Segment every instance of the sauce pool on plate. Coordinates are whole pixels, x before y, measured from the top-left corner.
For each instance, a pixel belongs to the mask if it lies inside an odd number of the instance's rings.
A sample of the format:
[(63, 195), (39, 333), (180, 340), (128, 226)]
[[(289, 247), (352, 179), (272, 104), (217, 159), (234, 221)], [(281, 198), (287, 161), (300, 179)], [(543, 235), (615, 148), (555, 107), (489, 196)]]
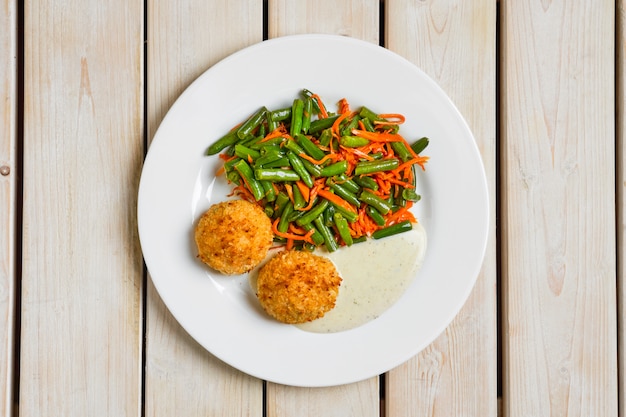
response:
[(328, 333), (348, 330), (364, 324), (376, 318), (395, 303), (409, 286), (421, 266), (426, 248), (427, 239), (425, 229), (419, 224), (413, 224), (413, 230), (378, 240), (370, 239), (364, 242), (341, 248), (333, 253), (318, 250), (318, 254), (325, 256), (332, 260), (343, 279), (339, 291), (335, 307), (319, 319), (296, 326), (303, 330), (318, 333)]

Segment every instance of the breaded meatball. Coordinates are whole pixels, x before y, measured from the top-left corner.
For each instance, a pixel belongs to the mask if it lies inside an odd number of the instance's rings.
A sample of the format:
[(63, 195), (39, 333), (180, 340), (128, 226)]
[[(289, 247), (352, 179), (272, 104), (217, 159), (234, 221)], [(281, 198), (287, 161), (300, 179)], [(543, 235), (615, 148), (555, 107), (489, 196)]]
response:
[(260, 269), (257, 282), (257, 296), (263, 308), (269, 315), (282, 322), (292, 324), (303, 323), (322, 317), (325, 313), (334, 308), (340, 285), (342, 280), (332, 262), (326, 258), (308, 252), (295, 250), (289, 250), (278, 253)]
[(245, 273), (250, 271), (264, 259), (273, 241), (273, 232), (270, 220), (258, 205), (244, 200), (231, 200), (215, 204), (206, 211), (199, 220), (195, 230), (195, 238), (199, 259), (213, 269), (228, 275)]

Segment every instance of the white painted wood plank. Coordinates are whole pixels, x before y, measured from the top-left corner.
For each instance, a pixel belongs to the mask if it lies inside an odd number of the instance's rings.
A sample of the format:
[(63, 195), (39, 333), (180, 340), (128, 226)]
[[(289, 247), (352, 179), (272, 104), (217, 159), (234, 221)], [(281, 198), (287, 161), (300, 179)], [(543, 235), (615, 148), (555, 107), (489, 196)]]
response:
[[(480, 149), (488, 181), (491, 213), (495, 213), (496, 197), (496, 0), (486, 0), (467, 2), (456, 0), (432, 2), (417, 2), (405, 0), (386, 0), (386, 46), (413, 62), (433, 78), (451, 98), (467, 121)], [(409, 416), (497, 416), (497, 373), (496, 260), (495, 215), (490, 218), (490, 239), (481, 274), (469, 299), (456, 318), (440, 337), (416, 357), (388, 373), (386, 403), (388, 417)]]
[(0, 170), (0, 228), (2, 236), (0, 242), (0, 414), (7, 417), (13, 415), (14, 348), (16, 279), (15, 256), (15, 233), (18, 228), (16, 222), (17, 174), (18, 170), (16, 150), (17, 146), (17, 75), (16, 71), (17, 61), (17, 1), (6, 0), (0, 9), (0, 25), (3, 29), (0, 35)]
[(615, 1), (573, 1), (555, 0), (540, 2), (502, 2), (502, 183), (503, 337), (503, 407), (505, 415), (513, 417), (534, 415), (595, 416), (616, 415), (618, 407), (617, 388), (615, 197), (614, 33)]
[[(333, 0), (314, 1), (286, 0), (269, 0), (268, 18), (269, 22), (268, 32), (270, 38), (281, 36), (308, 33), (320, 33), (344, 35), (365, 40), (377, 44), (379, 40), (379, 4), (377, 0), (337, 2)], [(267, 383), (267, 417), (309, 416), (314, 417), (322, 416), (337, 417), (349, 416), (370, 417), (378, 416), (380, 407), (378, 378), (371, 378), (364, 381), (336, 387), (322, 388), (296, 388), (271, 383)]]
[(122, 0), (103, 2), (32, 0), (25, 5), (25, 60), (23, 253), (20, 391), (20, 416), (139, 416), (141, 412), (142, 290), (143, 270), (136, 230), (136, 197), (143, 150), (143, 2)]
[[(622, 318), (626, 317), (626, 268), (624, 264), (626, 260), (626, 176), (626, 87), (626, 5), (624, 0), (617, 0), (616, 5), (616, 76), (616, 116), (617, 172), (616, 176), (617, 206), (617, 243), (618, 247), (617, 254), (618, 260), (617, 264), (618, 296), (618, 317)], [(619, 404), (619, 416), (626, 416), (626, 386), (624, 382), (626, 377), (626, 323), (622, 320), (618, 320), (618, 378), (620, 382), (618, 394), (620, 399)]]
[[(184, 89), (204, 71), (224, 57), (248, 45), (263, 41), (262, 1), (243, 1), (235, 3), (227, 0), (211, 1), (179, 1), (149, 0), (148, 8), (148, 138), (152, 138), (165, 114)], [(159, 296), (150, 280), (148, 286), (146, 348), (146, 416), (201, 416), (262, 416), (263, 394), (262, 381), (239, 372), (215, 358), (190, 337), (174, 319)]]

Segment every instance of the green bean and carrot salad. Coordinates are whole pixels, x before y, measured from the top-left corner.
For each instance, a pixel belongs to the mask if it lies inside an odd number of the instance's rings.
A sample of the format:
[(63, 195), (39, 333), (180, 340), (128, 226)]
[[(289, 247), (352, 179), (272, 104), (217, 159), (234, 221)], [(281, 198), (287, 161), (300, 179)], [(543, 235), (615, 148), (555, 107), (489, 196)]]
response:
[(217, 174), (226, 176), (227, 181), (233, 185), (233, 194), (260, 205), (271, 220), (276, 242), (282, 243), (288, 248), (311, 250), (323, 245), (330, 252), (369, 238), (377, 239), (411, 230), (416, 220), (410, 209), (421, 197), (416, 191), (415, 166), (424, 170), (429, 157), (421, 155), (430, 140), (424, 137), (410, 143), (398, 132), (406, 117), (398, 113), (379, 114), (364, 106), (353, 111), (345, 98), (338, 101), (336, 112), (329, 112), (326, 105), (318, 95), (304, 88), (289, 107), (272, 110), (262, 107), (244, 121), (208, 147), (206, 155), (218, 155), (225, 161)]

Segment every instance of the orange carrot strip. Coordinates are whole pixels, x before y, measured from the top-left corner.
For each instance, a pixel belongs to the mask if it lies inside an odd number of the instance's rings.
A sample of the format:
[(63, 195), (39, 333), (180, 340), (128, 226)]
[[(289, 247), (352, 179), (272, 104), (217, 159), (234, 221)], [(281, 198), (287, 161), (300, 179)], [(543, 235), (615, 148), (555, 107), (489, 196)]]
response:
[(320, 97), (316, 94), (312, 94), (311, 97), (312, 99), (316, 100), (317, 103), (319, 108), (320, 108), (320, 114), (321, 118), (327, 118), (328, 116), (328, 114), (324, 104), (323, 103)]
[(343, 98), (339, 101), (338, 105), (339, 109), (339, 113), (341, 114), (350, 112), (350, 107), (348, 102), (347, 99)]
[(274, 138), (282, 136), (287, 133), (284, 127), (285, 126), (281, 124), (281, 125), (266, 135), (263, 139), (258, 142), (262, 143)]
[(310, 197), (310, 190), (308, 186), (301, 180), (299, 180), (295, 183), (305, 200), (306, 201), (308, 202)]
[(292, 204), (294, 203), (294, 198), (293, 194), (292, 185), (290, 184), (284, 184), (287, 194)]
[(315, 159), (308, 155), (304, 153), (300, 153), (298, 156), (311, 162), (317, 165), (319, 165), (330, 159), (335, 161), (338, 157), (334, 154), (326, 154), (322, 159), (318, 160)]
[(312, 229), (309, 234), (308, 232), (304, 235), (300, 235), (292, 233), (280, 232), (277, 228), (280, 218), (277, 218), (272, 224), (272, 229), (275, 235), (281, 237), (288, 239), (288, 245), (290, 240), (302, 240), (306, 241), (310, 243), (314, 243), (311, 237), (312, 233), (316, 230)]
[(328, 200), (332, 203), (336, 204), (346, 209), (355, 213), (357, 212), (355, 208), (342, 198), (331, 192), (325, 189), (319, 189), (318, 194), (319, 196)]
[(398, 142), (404, 140), (401, 136), (397, 134), (392, 134), (384, 132), (373, 132), (365, 131), (357, 129), (353, 129), (352, 134), (372, 141), (381, 142)]

